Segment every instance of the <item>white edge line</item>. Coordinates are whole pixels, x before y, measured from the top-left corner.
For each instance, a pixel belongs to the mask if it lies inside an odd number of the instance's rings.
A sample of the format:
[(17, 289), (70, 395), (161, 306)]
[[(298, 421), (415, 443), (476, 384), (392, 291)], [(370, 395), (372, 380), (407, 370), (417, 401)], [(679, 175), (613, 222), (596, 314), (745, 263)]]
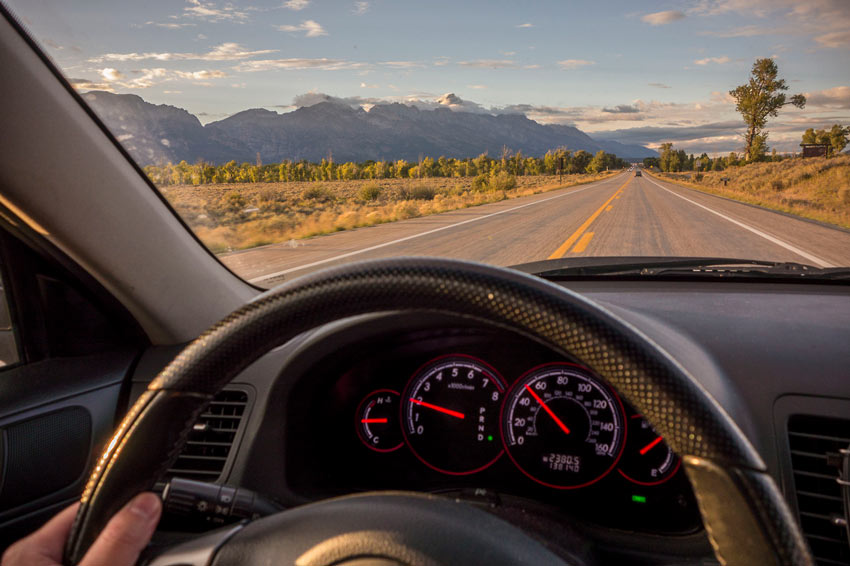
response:
[(585, 187), (572, 191), (500, 211), (455, 223), (372, 246), (321, 260), (265, 275), (248, 280), (249, 283), (256, 283), (271, 279), (293, 272), (298, 271), (378, 249), (424, 236), (459, 226), (538, 204), (578, 193), (616, 178), (616, 176), (599, 182), (592, 183)]
[(673, 195), (722, 218), (771, 242), (792, 252), (805, 258), (821, 267), (828, 268), (835, 266), (818, 257), (811, 254), (786, 242), (714, 210), (685, 197), (661, 185), (651, 178), (647, 177), (650, 182)]

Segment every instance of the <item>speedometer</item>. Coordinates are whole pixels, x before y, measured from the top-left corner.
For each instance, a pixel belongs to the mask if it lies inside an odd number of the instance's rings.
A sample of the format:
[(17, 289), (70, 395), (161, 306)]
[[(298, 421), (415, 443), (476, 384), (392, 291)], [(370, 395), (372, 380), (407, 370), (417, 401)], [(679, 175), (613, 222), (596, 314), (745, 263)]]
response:
[(499, 412), (505, 387), (497, 372), (483, 361), (466, 355), (455, 354), (434, 359), (416, 372), (406, 387), (402, 400), (403, 433), (412, 452), (428, 466), (443, 473), (454, 475), (470, 474), (484, 469), (501, 456), (503, 450), (499, 441)]
[(625, 437), (625, 419), (623, 406), (617, 395), (607, 386), (583, 368), (569, 363), (551, 363), (532, 369), (521, 377), (508, 394), (502, 414), (503, 441), (509, 456), (523, 473), (540, 484), (559, 489), (570, 489), (586, 486), (599, 480), (614, 468), (623, 450)]

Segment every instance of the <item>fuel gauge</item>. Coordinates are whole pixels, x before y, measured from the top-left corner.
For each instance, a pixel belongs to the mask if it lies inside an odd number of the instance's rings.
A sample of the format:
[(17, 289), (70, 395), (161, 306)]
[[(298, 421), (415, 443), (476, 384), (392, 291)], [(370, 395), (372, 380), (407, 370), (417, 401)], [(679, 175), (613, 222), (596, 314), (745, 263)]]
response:
[(618, 468), (619, 473), (628, 480), (638, 485), (649, 486), (659, 485), (670, 479), (679, 469), (681, 461), (647, 421), (640, 414), (632, 414), (629, 419), (628, 435), (625, 449)]
[(403, 443), (403, 439), (399, 419), (399, 406), (400, 396), (398, 392), (388, 389), (380, 389), (371, 393), (363, 399), (358, 407), (356, 414), (356, 427), (359, 438), (367, 447), (378, 452), (391, 452), (401, 447)]

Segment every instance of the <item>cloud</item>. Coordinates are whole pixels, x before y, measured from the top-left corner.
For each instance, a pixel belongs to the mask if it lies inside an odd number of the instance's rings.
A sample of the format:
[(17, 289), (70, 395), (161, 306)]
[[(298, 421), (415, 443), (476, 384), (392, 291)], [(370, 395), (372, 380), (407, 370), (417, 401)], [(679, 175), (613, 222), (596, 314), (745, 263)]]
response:
[(101, 90), (111, 92), (115, 91), (110, 84), (92, 81), (88, 79), (80, 78), (69, 78), (68, 81), (73, 88), (77, 90)]
[(850, 46), (850, 31), (846, 30), (842, 31), (838, 31), (825, 34), (815, 37), (816, 42), (826, 47), (833, 48), (838, 48)]
[(568, 59), (566, 60), (558, 61), (557, 65), (563, 69), (568, 70), (580, 68), (586, 66), (595, 65), (595, 61), (586, 60), (578, 59)]
[(479, 59), (481, 60), (461, 61), (457, 64), (464, 67), (475, 68), (503, 69), (506, 68), (516, 68), (517, 64), (512, 60), (503, 59), (499, 60), (495, 59)]
[(670, 10), (668, 11), (663, 11), (647, 14), (641, 17), (642, 21), (653, 26), (666, 25), (685, 18), (686, 16), (683, 12), (676, 10)]
[(780, 33), (810, 36), (817, 45), (824, 48), (840, 49), (850, 47), (850, 4), (845, 0), (699, 0), (690, 11), (693, 15), (712, 16), (732, 13), (747, 17), (766, 18), (772, 16), (784, 19), (788, 25), (778, 26), (774, 24), (769, 27), (746, 26), (730, 31), (706, 32), (702, 34), (723, 37), (740, 37), (773, 33)]
[(275, 26), (278, 30), (286, 32), (305, 32), (305, 37), (316, 37), (328, 35), (322, 26), (314, 20), (306, 20), (297, 26), (289, 25), (285, 25)]
[(481, 84), (477, 85), (468, 85), (468, 88), (473, 89), (480, 90), (489, 88), (485, 85), (479, 85)]
[(850, 109), (850, 86), (838, 86), (833, 88), (809, 93), (806, 93), (807, 101), (807, 106), (812, 107), (819, 107), (837, 109)]
[(724, 64), (729, 62), (730, 58), (726, 56), (722, 56), (720, 57), (710, 57), (702, 59), (696, 60), (695, 59), (694, 64), (698, 65), (703, 66), (707, 65), (711, 63), (720, 64)]
[(676, 142), (699, 139), (703, 139), (721, 136), (738, 136), (745, 127), (741, 121), (724, 121), (691, 126), (644, 126), (600, 132), (593, 134), (598, 139), (615, 140), (625, 143), (634, 143), (642, 145), (655, 145), (668, 142)]
[(353, 14), (358, 15), (363, 15), (368, 11), (370, 7), (370, 3), (366, 1), (356, 1), (354, 4)]
[(108, 82), (116, 81), (122, 79), (124, 75), (116, 69), (112, 68), (106, 68), (99, 70), (99, 73), (104, 80)]
[(649, 87), (650, 86), (657, 88), (668, 89), (672, 88), (671, 86), (661, 83), (647, 83)]
[(783, 30), (773, 27), (764, 27), (753, 25), (748, 25), (727, 30), (713, 31), (701, 31), (698, 35), (722, 38), (749, 37), (764, 35), (783, 33)]
[(397, 69), (403, 69), (420, 68), (425, 66), (423, 64), (411, 61), (384, 61), (379, 64), (392, 68)]
[(372, 89), (379, 88), (379, 85), (377, 84), (368, 84), (364, 82), (361, 82), (360, 85), (361, 88), (367, 88)]
[(618, 105), (612, 108), (603, 108), (602, 112), (608, 113), (631, 114), (640, 112), (640, 109), (633, 105)]
[(310, 0), (287, 0), (282, 6), (286, 8), (295, 11), (299, 11), (304, 9), (310, 4)]
[(524, 23), (516, 26), (515, 27), (524, 29), (536, 27), (531, 23)]
[(264, 50), (248, 51), (239, 44), (235, 43), (222, 43), (207, 53), (202, 54), (186, 53), (155, 52), (137, 53), (109, 53), (87, 60), (95, 63), (107, 61), (133, 61), (150, 60), (165, 61), (188, 60), (223, 61), (240, 60), (276, 52), (278, 50)]
[(187, 23), (165, 22), (161, 22), (147, 21), (144, 25), (159, 27), (167, 29), (179, 29), (196, 26), (196, 23)]
[(215, 78), (223, 78), (228, 76), (225, 72), (216, 70), (215, 71), (205, 70), (191, 72), (175, 71), (173, 72), (177, 77), (190, 80), (207, 80)]
[(214, 2), (202, 2), (199, 0), (187, 0), (189, 6), (184, 8), (184, 16), (201, 19), (212, 22), (227, 21), (239, 23), (245, 22), (248, 18), (247, 12), (237, 10), (232, 4), (226, 4), (221, 8), (217, 8)]
[(311, 59), (305, 58), (291, 58), (287, 59), (244, 61), (233, 68), (239, 72), (253, 72), (275, 70), (346, 70), (362, 68), (366, 64), (326, 58)]

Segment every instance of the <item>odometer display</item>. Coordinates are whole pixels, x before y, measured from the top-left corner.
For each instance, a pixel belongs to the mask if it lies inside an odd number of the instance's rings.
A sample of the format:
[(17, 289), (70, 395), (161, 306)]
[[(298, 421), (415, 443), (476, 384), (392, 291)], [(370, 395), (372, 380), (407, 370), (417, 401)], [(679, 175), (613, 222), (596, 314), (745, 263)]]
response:
[(495, 370), (482, 361), (472, 357), (458, 354), (435, 359), (416, 372), (406, 387), (402, 397), (402, 416), (404, 437), (416, 456), (431, 468), (447, 474), (460, 475), (477, 472), (492, 464), (503, 452), (499, 439), (499, 411), (505, 389), (504, 383)]
[(598, 481), (614, 468), (623, 450), (625, 437), (625, 418), (622, 403), (613, 391), (583, 368), (568, 363), (552, 363), (533, 369), (522, 376), (508, 394), (502, 414), (502, 425), (504, 445), (510, 457), (521, 471), (537, 482), (553, 488), (568, 489), (582, 487)]

